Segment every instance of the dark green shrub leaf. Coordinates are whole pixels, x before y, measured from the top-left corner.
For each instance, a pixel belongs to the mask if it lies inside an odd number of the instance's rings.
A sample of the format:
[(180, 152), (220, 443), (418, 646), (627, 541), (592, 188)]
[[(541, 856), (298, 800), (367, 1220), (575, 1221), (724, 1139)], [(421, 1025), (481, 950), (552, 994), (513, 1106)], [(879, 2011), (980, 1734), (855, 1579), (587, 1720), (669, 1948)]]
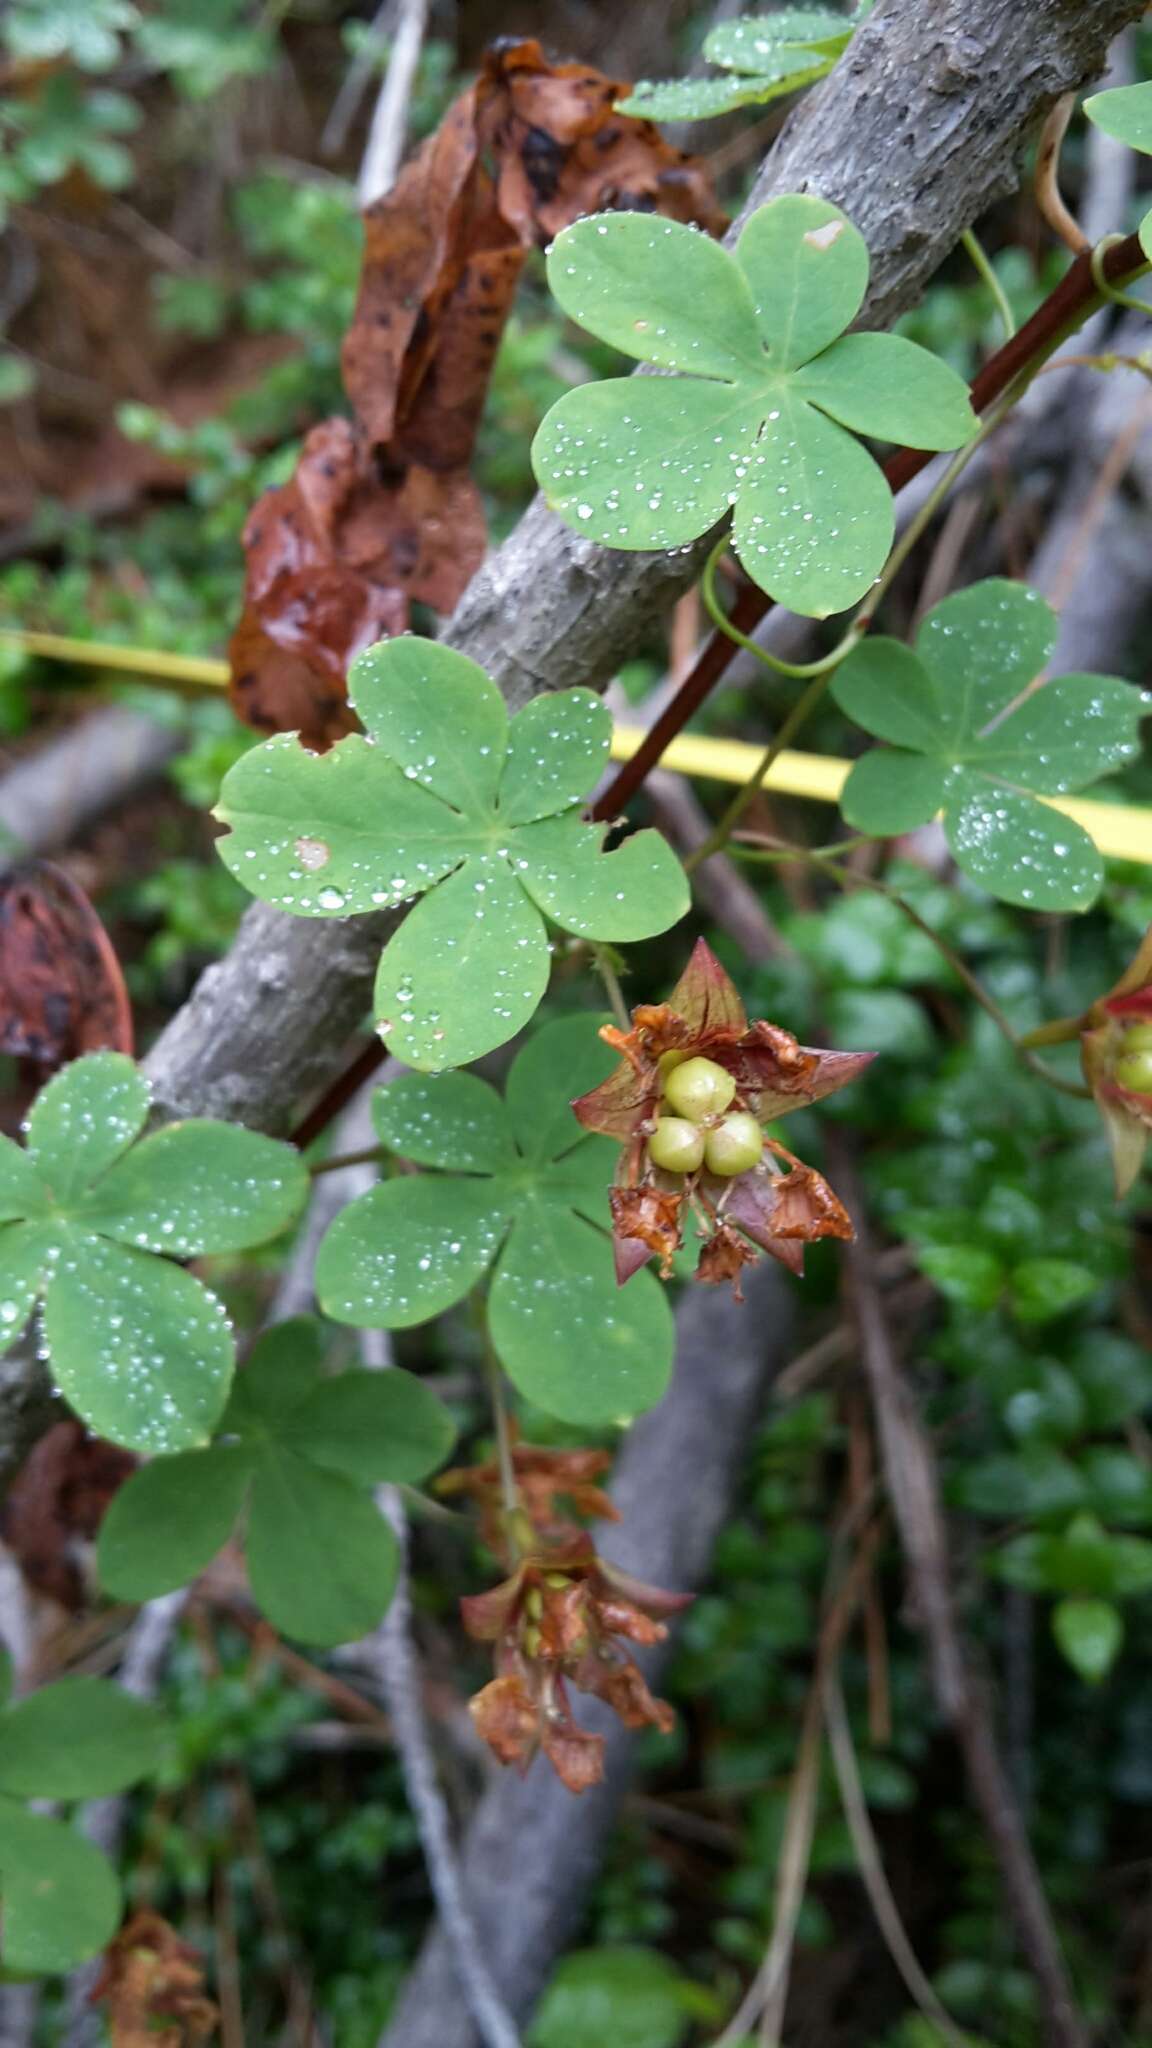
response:
[(1090, 1683), (1098, 1683), (1106, 1677), (1120, 1651), (1124, 1632), (1122, 1617), (1116, 1607), (1108, 1601), (1088, 1598), (1067, 1598), (1058, 1603), (1052, 1614), (1053, 1634), (1062, 1653), (1078, 1675)]
[(1022, 1262), (1012, 1270), (1009, 1287), (1009, 1300), (1013, 1313), (1020, 1322), (1039, 1323), (1052, 1319), (1084, 1301), (1099, 1289), (1101, 1282), (1099, 1275), (1075, 1261), (1051, 1258), (1035, 1258)]
[(977, 1311), (993, 1307), (998, 1300), (1005, 1284), (1005, 1271), (993, 1253), (981, 1247), (966, 1245), (925, 1246), (918, 1250), (917, 1257), (920, 1267), (946, 1297), (964, 1308)]
[(27, 1151), (0, 1150), (0, 1255), (0, 1330), (9, 1341), (22, 1327), (38, 1295), (43, 1297), (43, 1334), (52, 1371), (72, 1406), (102, 1437), (141, 1450), (173, 1451), (205, 1442), (224, 1402), (234, 1361), (233, 1340), (221, 1305), (192, 1275), (156, 1254), (185, 1256), (242, 1249), (278, 1233), (294, 1219), (306, 1196), (309, 1176), (292, 1148), (233, 1125), (197, 1120), (171, 1125), (134, 1145), (148, 1112), (147, 1081), (128, 1058), (112, 1052), (87, 1055), (62, 1070), (38, 1095), (29, 1115)]
[(251, 1478), (252, 1458), (238, 1446), (221, 1446), (160, 1458), (140, 1468), (115, 1494), (100, 1526), (96, 1562), (101, 1583), (115, 1598), (144, 1602), (194, 1580), (223, 1547), (232, 1533)]
[(252, 893), (300, 916), (344, 916), (422, 898), (383, 950), (376, 985), (377, 1026), (396, 1054), (415, 1067), (434, 1071), (471, 1062), (514, 1035), (534, 1014), (548, 981), (550, 958), (542, 912), (589, 939), (639, 939), (669, 928), (689, 906), (686, 877), (667, 843), (653, 830), (634, 834), (612, 853), (601, 854), (605, 827), (583, 823), (577, 805), (607, 757), (612, 718), (589, 690), (563, 691), (535, 701), (509, 722), (502, 698), (486, 674), (467, 658), (433, 642), (404, 637), (367, 651), (350, 670), (349, 695), (369, 735), (345, 738), (325, 756), (312, 755), (288, 735), (251, 750), (227, 774), (218, 813), (231, 830), (219, 844), (222, 857)]
[(952, 855), (971, 878), (1005, 901), (1038, 910), (1086, 909), (1097, 896), (1103, 877), (1102, 857), (1083, 828), (1036, 798), (1080, 789), (1137, 754), (1142, 693), (1116, 677), (1064, 675), (1033, 688), (1055, 645), (1056, 618), (1038, 594), (1023, 586), (994, 578), (948, 597), (928, 615), (913, 651), (881, 636), (856, 647), (838, 672), (832, 689), (841, 708), (870, 734), (891, 743), (889, 751), (867, 755), (851, 771), (840, 802), (848, 823), (877, 836), (904, 833), (941, 811)]
[(869, 263), (864, 239), (837, 208), (818, 198), (793, 195), (774, 200), (751, 216), (732, 255), (688, 227), (632, 213), (590, 217), (561, 232), (549, 253), (549, 282), (564, 311), (593, 333), (645, 362), (683, 373), (674, 380), (619, 379), (571, 390), (548, 414), (533, 443), (533, 467), (550, 504), (574, 529), (607, 546), (628, 549), (675, 549), (703, 535), (732, 507), (734, 546), (749, 573), (768, 593), (798, 612), (821, 616), (845, 609), (866, 593), (888, 554), (893, 522), (890, 492), (877, 464), (840, 421), (858, 431), (932, 448), (955, 448), (976, 430), (965, 386), (952, 370), (909, 342), (887, 335), (845, 336), (866, 291)]
[(687, 2031), (691, 2014), (683, 1993), (684, 1981), (671, 1963), (656, 1951), (638, 1947), (605, 1948), (573, 1952), (561, 1961), (542, 2000), (529, 2036), (530, 2048), (586, 2048), (595, 2040), (611, 2041), (612, 2048), (675, 2048)]
[(34, 1798), (87, 1799), (118, 1793), (154, 1771), (161, 1759), (165, 1727), (156, 1709), (105, 1680), (87, 1677), (65, 1678), (32, 1693), (7, 1708), (0, 1719), (0, 1792)]
[(63, 1972), (99, 1952), (113, 1937), (121, 1912), (120, 1890), (115, 1874), (100, 1851), (73, 1829), (56, 1820), (29, 1813), (9, 1799), (0, 1797), (0, 1912), (3, 1922), (3, 1961), (7, 1969), (31, 1975)]
[(324, 1647), (359, 1638), (378, 1625), (394, 1592), (399, 1563), (396, 1539), (366, 1491), (341, 1474), (323, 1469), (286, 1450), (271, 1446), (258, 1465), (252, 1492), (246, 1543), (249, 1578), (254, 1598), (276, 1628), (292, 1638)]
[(417, 1484), (444, 1462), (455, 1440), (455, 1429), (442, 1403), (417, 1377), (397, 1367), (385, 1371), (349, 1370), (323, 1383), (285, 1417), (279, 1432), (279, 1441), (314, 1463), (367, 1484), (383, 1482)]
[[(672, 1322), (664, 1294), (651, 1274), (637, 1275), (625, 1293), (617, 1288), (606, 1225), (616, 1149), (609, 1141), (581, 1136), (569, 1099), (604, 1079), (614, 1062), (591, 1017), (560, 1019), (535, 1034), (512, 1064), (505, 1102), (475, 1076), (403, 1076), (376, 1096), (376, 1128), (403, 1155), (444, 1166), (465, 1165), (469, 1173), (392, 1179), (370, 1191), (338, 1216), (320, 1248), (316, 1270), (318, 1295), (326, 1312), (343, 1321), (398, 1329), (424, 1320), (460, 1301), (492, 1265), (489, 1311), (492, 1340), (514, 1383), (530, 1398), (562, 1418), (589, 1424), (617, 1421), (653, 1404), (664, 1392), (671, 1363)], [(437, 1119), (440, 1093), (444, 1098), (444, 1124)]]

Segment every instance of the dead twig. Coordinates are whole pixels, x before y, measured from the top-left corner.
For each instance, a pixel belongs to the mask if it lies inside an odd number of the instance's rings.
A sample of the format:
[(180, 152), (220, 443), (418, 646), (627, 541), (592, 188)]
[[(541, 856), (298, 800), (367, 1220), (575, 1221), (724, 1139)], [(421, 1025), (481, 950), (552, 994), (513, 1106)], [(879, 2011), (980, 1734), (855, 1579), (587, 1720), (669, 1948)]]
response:
[(934, 1452), (910, 1393), (901, 1376), (873, 1269), (873, 1253), (864, 1217), (861, 1191), (847, 1143), (839, 1133), (829, 1132), (835, 1181), (857, 1224), (857, 1238), (847, 1253), (849, 1285), (866, 1380), (871, 1394), (885, 1480), (908, 1571), (916, 1612), (925, 1636), (933, 1689), (940, 1713), (953, 1732), (963, 1755), (972, 1800), (983, 1820), (1023, 1955), (1035, 1980), (1041, 2004), (1043, 2038), (1055, 2048), (1086, 2048), (1088, 2035), (1076, 2002), (1031, 1847), (998, 1746), (988, 1701), (970, 1669), (953, 1600), (946, 1529)]

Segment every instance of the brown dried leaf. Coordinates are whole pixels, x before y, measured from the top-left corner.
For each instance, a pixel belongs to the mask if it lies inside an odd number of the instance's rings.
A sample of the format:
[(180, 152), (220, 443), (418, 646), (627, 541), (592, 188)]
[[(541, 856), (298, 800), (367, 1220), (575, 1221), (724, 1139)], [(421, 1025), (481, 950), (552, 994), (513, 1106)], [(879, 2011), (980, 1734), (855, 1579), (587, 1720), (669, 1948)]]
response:
[(29, 862), (0, 879), (0, 1051), (52, 1070), (87, 1052), (108, 1048), (131, 1054), (134, 1047), (131, 1008), (118, 960), (102, 924), (84, 892), (64, 871), (46, 862)]
[(0, 1527), (29, 1584), (70, 1611), (79, 1612), (85, 1603), (85, 1588), (77, 1541), (93, 1539), (110, 1500), (138, 1464), (132, 1453), (88, 1436), (80, 1422), (67, 1418), (48, 1430), (26, 1458), (7, 1495)]
[(204, 1968), (201, 1956), (157, 1913), (144, 1909), (133, 1916), (106, 1951), (102, 1972), (92, 1991), (91, 2001), (106, 2003), (112, 2048), (193, 2048), (216, 2034), (219, 2014), (215, 2005), (204, 1994)]
[(483, 508), (468, 471), (496, 353), (527, 252), (582, 214), (617, 206), (656, 211), (719, 233), (724, 224), (701, 163), (666, 144), (652, 124), (615, 113), (613, 102), (630, 88), (582, 64), (551, 66), (534, 40), (506, 40), (489, 50), (480, 75), (365, 218), (365, 250), (358, 302), (343, 348), (343, 376), (356, 420), (328, 420), (309, 435), (294, 477), (255, 506), (243, 536), (248, 563), (245, 609), (231, 646), (233, 708), (261, 731), (298, 730), (307, 744), (326, 748), (355, 725), (343, 690), (348, 664), (364, 646), (407, 628), (411, 601), (450, 612), (484, 556)]

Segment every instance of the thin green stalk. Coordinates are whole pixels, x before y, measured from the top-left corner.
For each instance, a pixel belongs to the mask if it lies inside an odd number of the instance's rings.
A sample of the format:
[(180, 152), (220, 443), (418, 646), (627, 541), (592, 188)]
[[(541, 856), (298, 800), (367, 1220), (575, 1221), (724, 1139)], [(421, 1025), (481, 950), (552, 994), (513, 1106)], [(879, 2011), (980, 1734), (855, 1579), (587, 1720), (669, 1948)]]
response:
[(380, 1161), (384, 1156), (384, 1149), (380, 1144), (329, 1157), (310, 1166), (308, 1170), (313, 1178), (357, 1165)]
[(1093, 249), (1091, 255), (1091, 271), (1094, 283), (1101, 296), (1110, 302), (1138, 312), (1147, 317), (1152, 317), (1152, 303), (1109, 283), (1104, 274), (1103, 267), (1104, 258), (1109, 249), (1126, 239), (1122, 234), (1111, 234), (1103, 238)]
[(993, 1021), (1024, 1066), (1057, 1091), (1077, 1099), (1090, 1099), (1092, 1093), (1086, 1086), (1066, 1080), (1035, 1056), (994, 998), (962, 958), (900, 893), (883, 881), (851, 869), (819, 853), (781, 841), (768, 845), (758, 834), (747, 837), (760, 840), (759, 845), (736, 842), (731, 849), (736, 856), (754, 863), (773, 864), (783, 859), (805, 861), (833, 879), (842, 888), (863, 887), (886, 898), (932, 943), (977, 1003)]
[(524, 1519), (515, 1474), (511, 1425), (505, 1396), (503, 1372), (485, 1326), (484, 1337), (485, 1376), (494, 1420), (505, 1532), (513, 1563), (522, 1546), (519, 1539), (519, 1528)]
[(991, 261), (978, 238), (971, 229), (966, 229), (961, 236), (961, 242), (975, 268), (987, 286), (995, 302), (1004, 331), (1006, 340), (1011, 340), (1017, 331), (1016, 323), (1007, 296)]
[(706, 860), (724, 847), (744, 812), (759, 791), (780, 754), (788, 747), (826, 691), (832, 675), (830, 671), (815, 676), (787, 715), (773, 740), (766, 749), (753, 775), (735, 795), (712, 832), (684, 861), (685, 869), (690, 875)]
[(592, 942), (591, 947), (594, 963), (604, 985), (614, 1017), (620, 1028), (627, 1032), (631, 1030), (631, 1017), (621, 989), (620, 982), (608, 948), (600, 943)]
[(806, 680), (820, 676), (836, 666), (851, 649), (857, 636), (854, 622), (838, 645), (824, 656), (807, 664), (792, 664), (774, 655), (732, 624), (723, 609), (716, 588), (716, 574), (719, 564), (729, 547), (730, 535), (726, 530), (711, 550), (701, 573), (700, 591), (706, 609), (716, 627), (735, 643), (751, 653), (774, 673), (791, 679)]

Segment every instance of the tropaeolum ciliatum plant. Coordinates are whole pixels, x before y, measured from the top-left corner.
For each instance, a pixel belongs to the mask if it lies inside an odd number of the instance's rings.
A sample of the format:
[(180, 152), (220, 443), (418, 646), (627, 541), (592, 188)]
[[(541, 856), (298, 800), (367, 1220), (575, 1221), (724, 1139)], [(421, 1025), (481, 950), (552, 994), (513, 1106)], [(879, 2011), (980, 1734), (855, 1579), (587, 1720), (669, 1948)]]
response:
[(890, 745), (865, 754), (850, 771), (840, 802), (847, 823), (869, 834), (891, 836), (910, 831), (941, 813), (952, 857), (973, 880), (1002, 900), (1038, 911), (1085, 910), (1095, 901), (1104, 880), (1101, 853), (1083, 825), (1039, 799), (1078, 790), (1137, 755), (1145, 698), (1135, 686), (1108, 675), (1072, 674), (1044, 680), (1042, 673), (1056, 646), (1057, 619), (1040, 594), (1022, 584), (992, 578), (949, 596), (926, 615), (913, 651), (892, 638), (872, 636), (855, 647), (836, 673), (832, 690), (841, 708), (866, 731)]
[(859, 312), (868, 282), (870, 257), (862, 235), (836, 206), (816, 197), (792, 195), (773, 200), (750, 216), (732, 253), (689, 227), (637, 214), (598, 215), (579, 221), (556, 237), (548, 257), (549, 283), (563, 310), (597, 337), (676, 377), (612, 379), (572, 389), (547, 413), (533, 444), (533, 465), (546, 499), (570, 527), (607, 547), (628, 550), (669, 550), (694, 542), (732, 509), (732, 544), (751, 579), (794, 612), (819, 617), (844, 610), (866, 595), (889, 554), (894, 528), (893, 500), (884, 474), (857, 434), (929, 449), (958, 448), (977, 431), (966, 386), (953, 370), (909, 340), (884, 333), (845, 333)]
[(510, 1068), (504, 1098), (476, 1075), (404, 1076), (375, 1093), (374, 1122), (382, 1141), (403, 1159), (435, 1171), (386, 1179), (339, 1215), (321, 1244), (316, 1271), (318, 1298), (327, 1315), (368, 1327), (407, 1328), (452, 1308), (488, 1275), (487, 1318), (490, 1342), (516, 1388), (540, 1407), (564, 1420), (591, 1425), (625, 1421), (658, 1401), (667, 1386), (673, 1351), (672, 1321), (665, 1298), (649, 1275), (625, 1298), (617, 1296), (607, 1227), (615, 1147), (582, 1133), (571, 1112), (570, 1097), (602, 1080), (612, 1061), (597, 1037), (595, 1019), (585, 1016), (553, 1020), (530, 1038)]
[(617, 102), (620, 112), (661, 122), (699, 120), (718, 116), (744, 106), (760, 105), (813, 84), (829, 71), (871, 9), (874, 0), (862, 0), (850, 17), (826, 7), (787, 7), (767, 16), (742, 18), (717, 24), (704, 39), (703, 56), (729, 75), (636, 84), (627, 100)]
[(739, 1299), (740, 1272), (762, 1249), (799, 1274), (806, 1242), (854, 1235), (849, 1215), (821, 1175), (788, 1152), (765, 1128), (790, 1110), (819, 1101), (854, 1080), (874, 1055), (803, 1047), (787, 1031), (762, 1019), (750, 1023), (736, 988), (703, 939), (666, 1003), (635, 1008), (630, 1032), (606, 1025), (600, 1035), (625, 1057), (605, 1081), (573, 1102), (576, 1116), (587, 1129), (623, 1144), (610, 1197), (617, 1278), (625, 1283), (655, 1255), (667, 1276), (691, 1220), (703, 1240), (696, 1277), (709, 1283), (731, 1281)]
[(228, 1541), (242, 1514), (248, 1573), (253, 1599), (281, 1634), (326, 1647), (360, 1637), (378, 1624), (392, 1597), (398, 1570), (397, 1538), (371, 1497), (376, 1484), (416, 1484), (441, 1464), (451, 1448), (455, 1430), (441, 1403), (421, 1381), (402, 1369), (325, 1372), (326, 1333), (318, 1318), (303, 1316), (275, 1325), (260, 1338), (238, 1376), (215, 1441), (207, 1448), (155, 1459), (138, 1470), (115, 1495), (100, 1528), (97, 1559), (100, 1580), (114, 1598), (148, 1601), (198, 1576)]
[(28, 1809), (28, 1799), (68, 1803), (118, 1794), (153, 1773), (161, 1764), (166, 1743), (165, 1725), (154, 1707), (130, 1696), (109, 1681), (87, 1676), (68, 1677), (10, 1703), (11, 1671), (7, 1656), (0, 1652), (0, 1923), (2, 1929), (1, 1976), (62, 1972), (96, 1954), (112, 1938), (121, 1915), (120, 1883), (103, 1852), (65, 1820)]
[(128, 1057), (101, 1051), (72, 1062), (40, 1090), (27, 1119), (25, 1149), (0, 1137), (0, 1329), (10, 1342), (40, 1300), (42, 1348), (58, 1385), (78, 1415), (103, 1437), (130, 1448), (158, 1452), (204, 1443), (225, 1402), (234, 1366), (234, 1340), (221, 1302), (176, 1260), (246, 1249), (276, 1236), (296, 1218), (307, 1194), (308, 1175), (298, 1154), (286, 1145), (231, 1124), (201, 1118), (172, 1123), (141, 1139), (150, 1104), (149, 1082)]
[(585, 823), (580, 804), (604, 768), (611, 737), (611, 715), (593, 691), (577, 689), (538, 696), (510, 720), (499, 690), (473, 661), (432, 641), (404, 636), (367, 651), (350, 668), (348, 695), (365, 728), (317, 756), (286, 734), (253, 749), (226, 776), (217, 814), (230, 829), (218, 850), (250, 892), (296, 915), (330, 917), (367, 913), (421, 899), (383, 949), (376, 982), (377, 1028), (397, 1057), (424, 1071), (469, 1064), (511, 1037), (529, 1021), (545, 992), (551, 963), (545, 918), (584, 939), (616, 941), (646, 938), (673, 925), (689, 908), (687, 877), (667, 842), (652, 829), (635, 833), (608, 855), (601, 851), (606, 827)]

